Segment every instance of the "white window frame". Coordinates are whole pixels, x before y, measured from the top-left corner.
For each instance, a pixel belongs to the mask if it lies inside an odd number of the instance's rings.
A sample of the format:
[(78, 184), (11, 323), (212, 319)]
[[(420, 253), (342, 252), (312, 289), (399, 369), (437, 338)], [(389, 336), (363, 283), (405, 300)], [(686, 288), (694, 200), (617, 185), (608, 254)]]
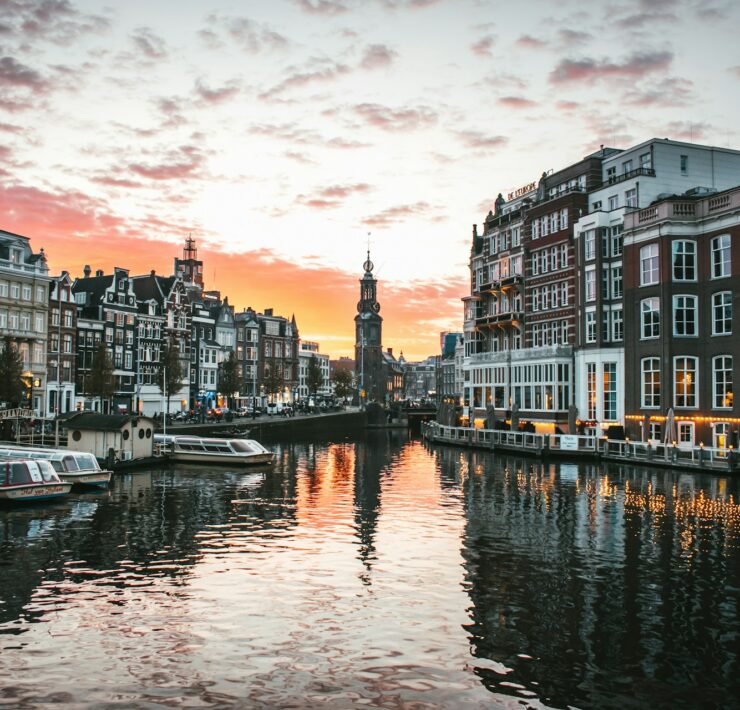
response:
[[(648, 286), (660, 283), (660, 251), (658, 243), (651, 243), (640, 248), (640, 286)], [(646, 269), (645, 267), (649, 262), (650, 268)]]
[[(660, 357), (643, 357), (640, 362), (640, 380), (641, 402), (641, 408), (646, 409), (660, 409), (661, 403), (661, 380)], [(648, 394), (646, 387), (647, 383), (646, 378), (646, 373), (657, 373), (657, 384), (654, 380), (650, 382), (651, 392)], [(651, 369), (646, 370), (647, 364), (651, 364)]]
[[(672, 241), (671, 246), (671, 278), (673, 282), (696, 282), (697, 278), (697, 246), (696, 241), (692, 240), (677, 239)], [(677, 276), (676, 273), (677, 268), (683, 269), (684, 276)], [(682, 257), (682, 263), (679, 267), (676, 262), (677, 257)], [(685, 274), (690, 270), (691, 276)], [(684, 247), (683, 251), (680, 247)], [(690, 256), (690, 264), (688, 263)]]
[[(711, 310), (712, 336), (732, 335), (733, 297), (733, 291), (721, 291), (712, 294), (711, 301)], [(730, 309), (729, 318), (717, 318), (717, 313), (719, 309), (724, 310), (726, 304), (722, 304), (718, 305), (715, 300), (719, 297), (726, 297), (729, 296), (729, 307)], [(717, 328), (719, 322), (726, 324), (730, 326), (721, 330)]]
[[(691, 338), (698, 337), (699, 327), (698, 296), (689, 294), (675, 294), (672, 299), (673, 336), (680, 338)], [(686, 299), (686, 302), (692, 302), (693, 306), (691, 309), (694, 315), (693, 324), (694, 328), (692, 333), (685, 332), (678, 334), (678, 320), (677, 315), (679, 299)], [(688, 320), (684, 318), (684, 330)], [(682, 311), (687, 312), (689, 309), (683, 307)]]
[[(712, 409), (718, 409), (731, 410), (733, 405), (733, 389), (734, 385), (733, 378), (733, 372), (734, 362), (732, 354), (724, 354), (712, 357), (712, 391), (711, 395)], [(722, 395), (720, 404), (717, 404), (718, 400), (717, 384), (718, 385), (717, 375), (719, 371), (724, 372), (729, 372), (729, 377), (730, 393), (729, 404), (726, 404), (726, 396)], [(727, 365), (726, 360), (729, 360), (729, 368), (725, 367), (721, 370), (718, 370), (717, 366), (721, 360), (723, 365)]]
[[(684, 409), (698, 409), (699, 405), (699, 380), (698, 357), (683, 355), (678, 355), (673, 357), (673, 375), (672, 379), (673, 385), (673, 399), (674, 407)], [(694, 379), (693, 383), (693, 404), (679, 404), (677, 388), (678, 384), (676, 367), (679, 360), (693, 361), (694, 366), (692, 375)]]
[[(711, 241), (711, 278), (716, 279), (725, 278), (731, 275), (732, 268), (731, 263), (731, 235), (724, 234), (713, 237)], [(726, 249), (727, 255), (727, 259), (717, 260), (718, 255), (722, 256)], [(726, 238), (727, 245), (723, 247), (722, 243)], [(721, 267), (718, 274), (717, 266)]]

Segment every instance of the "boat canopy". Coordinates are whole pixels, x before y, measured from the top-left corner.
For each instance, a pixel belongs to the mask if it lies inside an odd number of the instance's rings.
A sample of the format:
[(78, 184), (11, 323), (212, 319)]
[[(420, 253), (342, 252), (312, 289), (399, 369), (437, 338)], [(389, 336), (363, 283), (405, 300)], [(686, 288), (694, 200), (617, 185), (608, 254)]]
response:
[(59, 480), (53, 468), (49, 462), (44, 460), (34, 461), (16, 461), (5, 462), (2, 466), (4, 470), (4, 485), (19, 485), (35, 483), (54, 482), (58, 482)]

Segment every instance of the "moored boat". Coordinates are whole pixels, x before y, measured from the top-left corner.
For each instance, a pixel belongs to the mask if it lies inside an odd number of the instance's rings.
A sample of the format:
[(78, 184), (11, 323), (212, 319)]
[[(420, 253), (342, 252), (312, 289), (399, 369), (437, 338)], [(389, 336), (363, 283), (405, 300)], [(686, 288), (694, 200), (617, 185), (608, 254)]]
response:
[(48, 460), (17, 459), (0, 461), (0, 501), (6, 501), (15, 503), (32, 502), (53, 499), (62, 497), (69, 493), (73, 484), (61, 480)]
[(164, 435), (155, 434), (154, 441), (162, 447), (168, 454), (170, 459), (183, 462), (210, 463), (237, 465), (271, 464), (275, 455), (254, 439), (230, 439), (206, 438), (194, 436)]
[(111, 471), (101, 469), (95, 456), (87, 452), (82, 452), (63, 449), (51, 449), (4, 445), (0, 447), (0, 458), (7, 459), (27, 458), (37, 460), (48, 460), (58, 475), (61, 481), (84, 487), (108, 487), (111, 477)]

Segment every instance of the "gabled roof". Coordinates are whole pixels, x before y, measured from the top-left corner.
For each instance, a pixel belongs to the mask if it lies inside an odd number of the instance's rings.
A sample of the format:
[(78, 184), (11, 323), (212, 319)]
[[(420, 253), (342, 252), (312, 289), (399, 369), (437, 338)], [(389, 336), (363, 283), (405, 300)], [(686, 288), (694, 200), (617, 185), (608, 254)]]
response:
[(100, 301), (108, 288), (112, 285), (114, 277), (112, 273), (107, 275), (82, 278), (76, 279), (73, 284), (72, 289), (74, 293), (87, 293), (91, 295), (91, 301)]

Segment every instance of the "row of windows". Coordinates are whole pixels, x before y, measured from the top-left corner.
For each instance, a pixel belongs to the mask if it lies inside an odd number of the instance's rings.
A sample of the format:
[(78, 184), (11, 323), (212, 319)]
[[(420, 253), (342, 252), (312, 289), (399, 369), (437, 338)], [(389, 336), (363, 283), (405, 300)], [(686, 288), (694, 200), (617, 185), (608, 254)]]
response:
[[(672, 280), (676, 282), (697, 282), (697, 242), (693, 240), (673, 240), (671, 244), (671, 268)], [(715, 279), (731, 276), (731, 237), (726, 234), (712, 238), (710, 242), (710, 278)], [(653, 243), (640, 248), (640, 285), (645, 286), (660, 283), (659, 244)]]
[[(673, 335), (679, 337), (697, 337), (699, 329), (698, 314), (698, 297), (693, 295), (674, 295), (672, 299), (673, 317)], [(725, 291), (712, 294), (710, 317), (712, 325), (712, 335), (719, 336), (732, 334), (732, 315), (733, 311), (732, 292)], [(650, 339), (660, 337), (661, 326), (660, 300), (657, 296), (641, 300), (640, 309), (641, 339)]]
[[(673, 406), (684, 408), (699, 408), (698, 383), (698, 357), (678, 356), (673, 358)], [(716, 409), (731, 409), (733, 404), (733, 357), (729, 355), (722, 355), (712, 358), (712, 377), (711, 408)], [(660, 357), (649, 357), (641, 360), (641, 403), (643, 408), (659, 409), (663, 404), (661, 400), (662, 395)]]
[(531, 307), (533, 312), (548, 310), (567, 306), (569, 302), (567, 281), (562, 281), (540, 287), (533, 288), (531, 291)]
[(568, 211), (566, 207), (559, 211), (555, 211), (550, 214), (532, 220), (532, 240), (534, 240), (568, 228)]
[(44, 313), (37, 313), (33, 314), (29, 312), (8, 311), (4, 309), (0, 309), (0, 329), (21, 330), (26, 332), (30, 332), (33, 324), (33, 332), (42, 333), (46, 332), (46, 318)]
[[(601, 239), (601, 253), (602, 259), (620, 257), (623, 252), (623, 225), (619, 224), (602, 230)], [(584, 256), (586, 261), (592, 260), (596, 258), (597, 229), (591, 229), (583, 232), (584, 248)]]
[(492, 254), (505, 251), (510, 248), (514, 248), (520, 245), (520, 227), (515, 227), (509, 230), (505, 230), (493, 235), (489, 239), (489, 253)]
[[(602, 342), (622, 342), (624, 335), (623, 312), (621, 308), (602, 310), (602, 330), (601, 334)], [(585, 332), (585, 341), (588, 343), (595, 343), (597, 339), (597, 333), (596, 329), (597, 325), (596, 311), (586, 311)]]
[[(72, 353), (72, 347), (73, 339), (71, 334), (64, 334), (62, 337), (62, 353)], [(59, 352), (59, 337), (57, 333), (52, 333), (49, 342), (49, 352)]]
[(546, 273), (563, 269), (568, 267), (568, 251), (566, 242), (557, 245), (532, 252), (531, 259), (531, 271), (532, 275), (546, 274)]
[[(16, 300), (31, 301), (33, 293), (33, 288), (31, 284), (14, 282), (8, 282), (4, 280), (0, 280), (0, 297), (9, 297)], [(41, 303), (46, 301), (46, 287), (42, 286), (36, 286), (36, 301)]]
[[(622, 263), (607, 265), (602, 268), (601, 287), (601, 296), (602, 300), (619, 299), (623, 296), (623, 272)], [(585, 273), (585, 297), (586, 301), (596, 301), (596, 272), (595, 268), (589, 268)]]
[(106, 310), (105, 315), (105, 320), (108, 322), (115, 322), (117, 327), (122, 327), (125, 325), (134, 325), (135, 319), (135, 315), (131, 313), (123, 313), (110, 310)]
[(532, 342), (532, 347), (542, 347), (552, 345), (567, 345), (569, 341), (568, 326), (568, 321), (564, 319), (537, 323), (533, 323), (530, 329)]
[[(72, 310), (68, 309), (64, 311), (63, 322), (63, 327), (69, 328), (74, 327), (74, 314)], [(51, 308), (51, 322), (52, 326), (60, 326), (60, 312), (58, 308)]]

